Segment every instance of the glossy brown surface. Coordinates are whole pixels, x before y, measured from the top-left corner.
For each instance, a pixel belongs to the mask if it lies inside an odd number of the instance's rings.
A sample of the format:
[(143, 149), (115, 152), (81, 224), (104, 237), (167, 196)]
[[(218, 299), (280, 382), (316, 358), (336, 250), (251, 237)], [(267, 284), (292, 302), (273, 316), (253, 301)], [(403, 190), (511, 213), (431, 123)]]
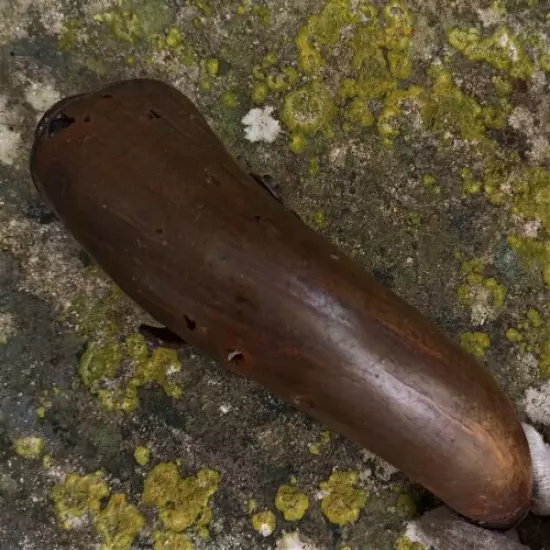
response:
[(39, 125), (31, 162), (34, 183), (72, 234), (130, 297), (184, 340), (199, 347), (231, 369), (254, 380), (343, 435), (374, 452), (429, 489), (453, 509), (474, 520), (496, 527), (508, 527), (523, 518), (529, 506), (531, 491), (531, 464), (526, 440), (511, 403), (479, 364), (445, 337), (440, 330), (380, 284), (278, 202), (238, 166), (191, 102), (170, 86), (150, 79), (116, 83), (102, 90), (66, 100), (50, 110)]

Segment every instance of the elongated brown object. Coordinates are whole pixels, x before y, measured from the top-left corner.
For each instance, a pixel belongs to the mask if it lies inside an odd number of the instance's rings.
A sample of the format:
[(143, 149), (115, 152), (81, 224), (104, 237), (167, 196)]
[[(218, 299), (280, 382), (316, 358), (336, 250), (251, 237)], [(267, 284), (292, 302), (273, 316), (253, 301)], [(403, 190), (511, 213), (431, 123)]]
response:
[(486, 371), (434, 326), (274, 199), (254, 179), (240, 169), (193, 104), (177, 90), (159, 81), (143, 79), (114, 83), (97, 92), (69, 98), (52, 107), (39, 124), (30, 164), (35, 184), (68, 229), (124, 291), (157, 320), (186, 341), (204, 350), (229, 368), (252, 379), (341, 434), (371, 450), (420, 483), (461, 514), (487, 526), (506, 528), (522, 520), (529, 507), (531, 495), (531, 463), (527, 442), (513, 406)]

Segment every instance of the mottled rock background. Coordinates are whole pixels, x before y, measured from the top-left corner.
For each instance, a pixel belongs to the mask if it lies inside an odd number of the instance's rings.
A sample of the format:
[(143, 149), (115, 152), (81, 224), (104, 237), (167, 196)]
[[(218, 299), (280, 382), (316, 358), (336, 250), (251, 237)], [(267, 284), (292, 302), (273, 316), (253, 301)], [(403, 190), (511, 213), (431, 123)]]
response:
[[(377, 550), (416, 548), (403, 537), (407, 522), (436, 504), (434, 499), (383, 462), (333, 434), (249, 382), (229, 374), (195, 350), (185, 349), (178, 354), (149, 349), (135, 332), (142, 316), (108, 281), (66, 233), (33, 190), (28, 168), (29, 149), (38, 117), (57, 99), (121, 78), (149, 76), (165, 79), (192, 98), (244, 168), (274, 178), (287, 205), (479, 357), (518, 405), (518, 413), (543, 429), (550, 421), (550, 313), (548, 305), (550, 282), (550, 6), (541, 0), (450, 1), (276, 0), (271, 1), (193, 0), (0, 0), (0, 550), (289, 548)], [(550, 548), (549, 528), (543, 520), (529, 519), (519, 532), (530, 548)], [(168, 482), (148, 474), (166, 469)]]

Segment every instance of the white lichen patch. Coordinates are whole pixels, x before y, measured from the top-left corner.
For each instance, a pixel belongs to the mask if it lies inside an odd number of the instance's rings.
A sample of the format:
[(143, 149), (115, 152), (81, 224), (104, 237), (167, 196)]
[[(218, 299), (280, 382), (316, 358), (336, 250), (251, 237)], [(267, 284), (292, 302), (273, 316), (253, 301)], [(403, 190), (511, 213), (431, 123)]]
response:
[(16, 130), (17, 114), (8, 108), (8, 102), (6, 96), (0, 95), (0, 163), (10, 166), (15, 164), (18, 154), (21, 141), (21, 134)]
[(275, 141), (281, 132), (281, 127), (279, 121), (272, 116), (274, 109), (272, 106), (268, 106), (263, 109), (259, 108), (253, 108), (243, 117), (242, 122), (245, 127), (245, 136), (248, 141), (255, 142), (261, 141), (271, 143)]
[(51, 83), (32, 82), (25, 91), (25, 99), (33, 108), (37, 112), (39, 116), (49, 108), (61, 98), (60, 94)]
[(373, 462), (374, 466), (374, 473), (377, 479), (385, 481), (389, 480), (393, 474), (397, 473), (399, 470), (389, 463), (385, 461), (373, 453), (367, 450), (362, 450), (361, 454), (363, 461), (369, 461)]
[(16, 329), (15, 318), (13, 314), (9, 312), (0, 313), (0, 345), (7, 343), (11, 336), (15, 335)]
[(533, 483), (532, 510), (535, 515), (550, 515), (550, 446), (545, 443), (542, 437), (535, 428), (527, 424), (523, 424), (523, 428), (528, 442), (531, 456)]
[(318, 550), (318, 547), (309, 541), (304, 538), (298, 531), (296, 531), (289, 533), (284, 532), (281, 538), (277, 540), (276, 546), (276, 550)]
[(533, 422), (546, 425), (550, 425), (550, 381), (548, 381), (538, 389), (536, 388), (528, 388), (523, 399), (523, 405), (526, 413)]

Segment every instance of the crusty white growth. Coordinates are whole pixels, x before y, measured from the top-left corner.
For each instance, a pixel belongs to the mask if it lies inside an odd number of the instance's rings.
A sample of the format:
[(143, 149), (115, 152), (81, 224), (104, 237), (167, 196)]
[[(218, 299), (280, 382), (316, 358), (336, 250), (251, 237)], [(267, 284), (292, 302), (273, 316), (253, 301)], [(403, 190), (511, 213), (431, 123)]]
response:
[(37, 112), (40, 117), (48, 108), (49, 108), (61, 98), (59, 91), (57, 91), (51, 83), (35, 82), (31, 82), (25, 91), (25, 99)]
[(242, 122), (246, 127), (245, 129), (246, 139), (252, 142), (262, 141), (272, 143), (278, 136), (281, 130), (280, 123), (272, 115), (274, 109), (272, 106), (268, 106), (263, 109), (259, 108), (253, 108), (243, 117)]
[(417, 542), (428, 548), (436, 550), (529, 550), (527, 547), (518, 542), (513, 532), (503, 533), (482, 528), (469, 523), (446, 507), (442, 506), (428, 512), (418, 520), (409, 524), (406, 534), (411, 542)]
[(283, 532), (283, 534), (281, 538), (277, 540), (276, 550), (319, 550), (311, 542), (306, 540), (300, 535), (298, 531), (295, 531), (290, 533)]
[(550, 515), (550, 446), (545, 443), (542, 437), (535, 428), (527, 424), (523, 424), (523, 428), (527, 438), (531, 455), (533, 474), (533, 486), (532, 509), (533, 513), (539, 515)]
[(529, 388), (525, 393), (523, 403), (526, 413), (533, 422), (546, 425), (550, 425), (550, 381), (548, 381), (538, 389), (534, 388)]

